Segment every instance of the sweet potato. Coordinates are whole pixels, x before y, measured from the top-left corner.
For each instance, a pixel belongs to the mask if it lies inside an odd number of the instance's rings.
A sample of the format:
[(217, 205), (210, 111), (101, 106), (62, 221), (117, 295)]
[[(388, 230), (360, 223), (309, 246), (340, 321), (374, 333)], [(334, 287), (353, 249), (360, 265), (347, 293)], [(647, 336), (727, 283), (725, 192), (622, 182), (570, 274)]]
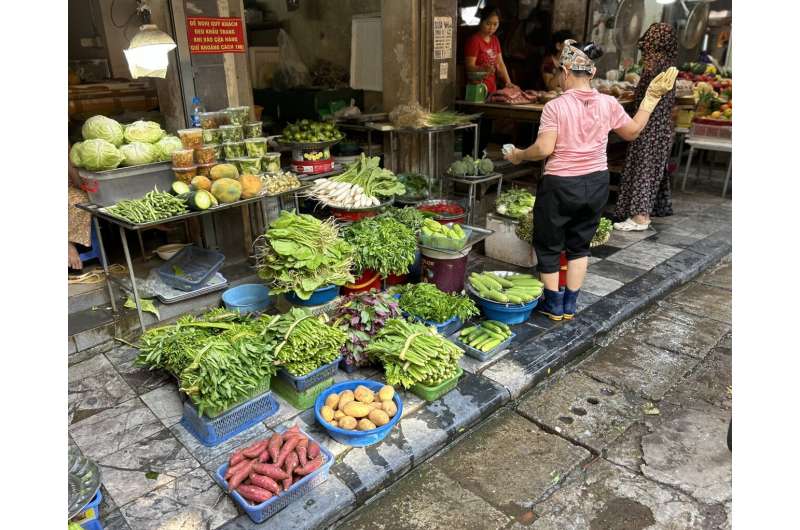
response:
[(284, 464), (284, 470), (291, 476), (293, 472), (299, 465), (299, 459), (296, 453), (293, 452), (288, 455)]
[(268, 450), (268, 449), (265, 448), (259, 455), (257, 459), (259, 463), (264, 463), (268, 461), (270, 457)]
[(284, 491), (288, 491), (288, 490), (291, 486), (293, 482), (293, 478), (290, 478), (282, 480), (281, 485)]
[(295, 448), (295, 452), (297, 453), (300, 466), (305, 466), (307, 462), (307, 455), (308, 439), (304, 438), (300, 440)]
[(280, 450), (278, 457), (274, 462), (278, 467), (282, 467), (287, 457), (292, 454), (300, 438), (295, 436), (287, 438)]
[(250, 465), (250, 459), (243, 458), (240, 462), (233, 466), (229, 466), (225, 474), (224, 478), (227, 480), (234, 474), (244, 468)]
[(248, 461), (248, 465), (243, 467), (232, 475), (228, 484), (228, 493), (238, 488), (246, 478), (248, 478), (253, 466), (257, 463), (257, 459), (255, 459)]
[(244, 455), (243, 454), (243, 450), (239, 450), (239, 451), (234, 452), (231, 456), (228, 463), (229, 463), (229, 467), (232, 467), (238, 464), (243, 460), (245, 459)]
[(272, 436), (269, 440), (267, 448), (269, 454), (272, 462), (276, 462), (279, 454), (280, 449), (283, 443), (283, 438), (281, 434), (277, 433), (272, 435)]
[(240, 485), (236, 491), (243, 497), (252, 503), (259, 504), (273, 497), (273, 493), (257, 486), (251, 485)]
[(252, 471), (249, 476), (250, 482), (254, 485), (270, 491), (275, 494), (279, 494), (281, 490), (279, 484), (272, 478), (268, 476), (259, 474)]
[(255, 458), (266, 448), (269, 441), (268, 439), (264, 439), (253, 444), (244, 450), (242, 454), (247, 458)]
[(285, 430), (284, 435), (294, 432), (295, 432), (299, 433), (300, 431), (298, 426), (296, 425), (294, 425), (290, 427)]
[(294, 473), (298, 475), (307, 475), (318, 469), (322, 465), (323, 461), (322, 455), (318, 455), (317, 457), (307, 463), (305, 466), (294, 469)]
[(260, 463), (254, 465), (252, 471), (261, 475), (267, 476), (275, 480), (282, 480), (288, 478), (289, 476), (284, 470), (273, 464), (264, 464)]
[(320, 453), (320, 448), (317, 442), (313, 441), (309, 443), (307, 451), (307, 458), (312, 459), (316, 458)]

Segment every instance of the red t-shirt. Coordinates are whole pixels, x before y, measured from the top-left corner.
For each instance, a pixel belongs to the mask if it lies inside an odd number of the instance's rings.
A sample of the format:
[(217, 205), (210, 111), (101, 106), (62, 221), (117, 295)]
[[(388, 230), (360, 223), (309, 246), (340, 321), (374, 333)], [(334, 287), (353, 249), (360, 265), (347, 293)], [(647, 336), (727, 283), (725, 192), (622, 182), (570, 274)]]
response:
[[(476, 66), (491, 65), (497, 65), (501, 52), (499, 40), (495, 35), (492, 35), (489, 42), (485, 42), (480, 33), (474, 33), (465, 44), (465, 57), (476, 57)], [(491, 74), (485, 78), (483, 82), (487, 87), (489, 95), (497, 90), (496, 79), (495, 74)]]

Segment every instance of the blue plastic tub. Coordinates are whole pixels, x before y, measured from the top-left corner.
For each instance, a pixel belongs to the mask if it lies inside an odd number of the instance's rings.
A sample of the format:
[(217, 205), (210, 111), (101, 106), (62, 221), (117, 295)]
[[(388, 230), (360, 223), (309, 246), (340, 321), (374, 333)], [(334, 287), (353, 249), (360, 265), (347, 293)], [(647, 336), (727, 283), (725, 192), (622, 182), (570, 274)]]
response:
[[(420, 318), (405, 311), (402, 311), (403, 316), (413, 319), (415, 321), (423, 323), (428, 326), (435, 326), (439, 334), (448, 337), (463, 327), (463, 322), (459, 317), (454, 317), (444, 322), (437, 322)], [(401, 297), (401, 295), (395, 294), (394, 296), (398, 301)]]
[(316, 306), (325, 304), (331, 301), (337, 297), (339, 292), (340, 286), (334, 285), (328, 285), (328, 286), (317, 289), (308, 300), (302, 300), (293, 292), (286, 293), (286, 298), (292, 305), (301, 306)]
[(81, 526), (85, 530), (103, 530), (103, 526), (100, 522), (100, 511), (99, 507), (102, 502), (103, 498), (101, 491), (98, 488), (97, 492), (90, 502), (83, 508), (79, 514), (75, 516), (72, 520)]
[(191, 245), (183, 248), (169, 260), (157, 268), (157, 272), (162, 281), (170, 286), (183, 291), (195, 291), (209, 281), (221, 267), (225, 260), (225, 256), (219, 252)]
[[(255, 523), (261, 523), (273, 516), (292, 502), (326, 480), (335, 459), (332, 453), (324, 447), (322, 443), (317, 442), (324, 457), (324, 462), (320, 468), (296, 482), (288, 489), (264, 502), (257, 505), (252, 504), (235, 491), (231, 492), (230, 496)], [(224, 478), (229, 463), (224, 463), (214, 474), (214, 479), (223, 490), (227, 491), (228, 485)], [(301, 430), (311, 441), (316, 441), (310, 436)], [(287, 429), (278, 427), (278, 432), (283, 432)]]
[(322, 366), (311, 372), (303, 376), (295, 376), (285, 369), (281, 367), (278, 371), (277, 376), (291, 384), (297, 392), (302, 392), (319, 383), (334, 376), (342, 358), (340, 355), (332, 362)]
[(272, 416), (278, 411), (279, 406), (272, 395), (270, 390), (226, 411), (215, 418), (201, 417), (192, 402), (188, 399), (184, 401), (181, 425), (205, 446), (210, 447), (216, 446)]
[(222, 295), (222, 300), (226, 308), (237, 311), (241, 313), (255, 313), (265, 311), (271, 304), (269, 289), (264, 284), (242, 284), (224, 291)]
[(526, 304), (505, 304), (486, 300), (478, 297), (477, 299), (483, 313), (489, 320), (494, 320), (509, 324), (519, 324), (528, 320), (533, 310), (538, 305), (538, 299)]
[(342, 444), (357, 447), (369, 446), (379, 442), (387, 436), (394, 425), (398, 423), (403, 413), (403, 403), (396, 391), (393, 400), (397, 407), (397, 412), (386, 425), (368, 431), (348, 430), (332, 426), (322, 419), (320, 411), (327, 397), (333, 393), (339, 393), (345, 390), (355, 390), (360, 384), (376, 392), (382, 388), (384, 384), (371, 380), (352, 380), (333, 385), (318, 396), (314, 408), (316, 420), (328, 433), (333, 439)]

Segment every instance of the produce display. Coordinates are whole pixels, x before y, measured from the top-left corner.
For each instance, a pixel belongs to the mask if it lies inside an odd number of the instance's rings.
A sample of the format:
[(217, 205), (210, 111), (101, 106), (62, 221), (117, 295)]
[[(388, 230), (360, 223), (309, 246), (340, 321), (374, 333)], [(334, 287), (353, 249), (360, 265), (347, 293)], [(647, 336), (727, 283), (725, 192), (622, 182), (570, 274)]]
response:
[(425, 245), (443, 249), (460, 250), (464, 247), (467, 241), (467, 235), (458, 223), (454, 223), (447, 225), (438, 222), (431, 219), (425, 219), (420, 233), (422, 242)]
[(511, 337), (511, 331), (508, 325), (499, 321), (489, 320), (485, 320), (474, 326), (467, 327), (462, 329), (459, 334), (459, 340), (461, 343), (483, 352), (489, 352)]
[(130, 200), (123, 200), (105, 208), (106, 213), (125, 220), (130, 223), (139, 224), (157, 221), (185, 213), (188, 211), (184, 201), (167, 192), (161, 192), (156, 188), (140, 199)]
[(345, 136), (338, 130), (333, 122), (317, 122), (303, 119), (295, 123), (287, 125), (282, 132), (282, 140), (289, 143), (313, 143), (339, 140)]
[(262, 170), (267, 173), (277, 173), (281, 172), (281, 160), (280, 153), (265, 153), (261, 160), (262, 164)]
[(421, 230), (424, 222), (428, 217), (421, 211), (413, 207), (407, 207), (401, 208), (389, 207), (377, 217), (390, 217), (403, 224), (410, 229), (416, 234)]
[(417, 200), (421, 200), (427, 198), (429, 194), (429, 183), (426, 176), (418, 173), (402, 173), (397, 175), (398, 181), (405, 186), (405, 192), (402, 196), (402, 198), (410, 201)]
[(339, 328), (326, 323), (326, 317), (312, 315), (308, 310), (301, 308), (293, 308), (287, 313), (271, 317), (267, 329), (267, 333), (272, 333), (279, 343), (274, 349), (274, 354), (279, 364), (294, 376), (303, 376), (326, 364), (330, 363), (340, 356), (340, 351), (347, 338), (346, 333)]
[(203, 140), (201, 128), (191, 128), (187, 129), (180, 129), (176, 131), (184, 147), (193, 149), (202, 146)]
[(371, 291), (346, 296), (342, 298), (333, 313), (332, 320), (334, 326), (342, 327), (347, 335), (347, 339), (341, 350), (345, 364), (359, 367), (371, 364), (370, 360), (364, 351), (369, 341), (384, 325), (389, 318), (399, 317), (401, 313), (396, 299), (387, 293)]
[(267, 438), (255, 441), (248, 446), (233, 452), (228, 459), (227, 468), (223, 477), (227, 484), (227, 493), (235, 491), (250, 504), (257, 505), (290, 490), (294, 484), (320, 468), (325, 462), (325, 455), (321, 452), (319, 444), (305, 436), (295, 424), (282, 433), (276, 433)]
[(318, 288), (332, 284), (339, 285), (354, 281), (351, 271), (353, 260), (353, 251), (349, 244), (341, 238), (337, 227), (332, 220), (321, 221), (309, 215), (285, 211), (281, 211), (280, 216), (270, 224), (269, 229), (255, 243), (256, 267), (259, 277), (268, 282), (271, 292), (276, 294), (293, 292), (302, 300), (308, 300), (313, 292)]
[(376, 197), (372, 196), (368, 196), (360, 185), (346, 182), (335, 182), (330, 179), (323, 178), (315, 180), (308, 192), (309, 197), (325, 205), (335, 207), (347, 209), (364, 208), (375, 207), (380, 205), (380, 200)]
[(255, 122), (251, 122), (243, 124), (244, 139), (252, 138), (257, 138), (262, 137), (263, 133), (263, 122), (259, 121)]
[(189, 397), (201, 415), (212, 417), (216, 416), (242, 401), (252, 397), (276, 371), (273, 354), (275, 335), (266, 332), (272, 318), (264, 316), (257, 319), (244, 318), (238, 312), (216, 309), (198, 317), (188, 315), (181, 317), (175, 324), (165, 325), (145, 331), (139, 341), (140, 352), (136, 362), (140, 366), (167, 370), (179, 380), (180, 389)]
[(263, 137), (258, 138), (248, 138), (244, 141), (247, 154), (250, 157), (262, 157), (266, 154), (267, 150), (267, 139)]
[(209, 144), (220, 144), (225, 140), (223, 140), (221, 131), (217, 128), (203, 128), (202, 137), (204, 143)]
[(449, 126), (462, 124), (470, 122), (470, 117), (466, 115), (450, 111), (443, 111), (431, 113), (425, 110), (416, 102), (409, 105), (399, 105), (392, 110), (389, 114), (389, 118), (393, 125), (398, 128), (425, 128)]
[(470, 176), (486, 176), (491, 174), (494, 170), (494, 165), (492, 161), (485, 157), (478, 159), (474, 159), (470, 155), (466, 155), (460, 160), (453, 162), (448, 169), (448, 174), (459, 177)]
[(250, 121), (250, 106), (238, 106), (236, 107), (230, 107), (226, 108), (222, 111), (227, 118), (228, 122), (233, 125), (243, 125)]
[(413, 231), (398, 221), (388, 217), (369, 217), (354, 223), (345, 229), (343, 233), (344, 238), (353, 248), (355, 271), (357, 276), (368, 270), (372, 270), (384, 277), (407, 274), (410, 266), (414, 263), (416, 256), (417, 242)]
[(226, 159), (234, 159), (244, 157), (246, 153), (245, 145), (243, 141), (225, 141), (222, 145), (224, 154)]
[(320, 412), (321, 417), (330, 426), (348, 430), (370, 431), (387, 424), (397, 414), (397, 407), (394, 400), (395, 390), (391, 385), (385, 385), (376, 392), (360, 384), (355, 390), (345, 390), (339, 393), (332, 393), (328, 395)]
[(465, 213), (465, 210), (462, 206), (455, 202), (444, 200), (439, 200), (434, 203), (428, 204), (422, 204), (416, 207), (423, 212), (429, 212), (438, 216), (440, 215), (451, 216), (457, 216)]
[(244, 136), (243, 129), (241, 125), (221, 125), (219, 128), (223, 142), (236, 142), (244, 140)]
[(130, 143), (138, 142), (142, 143), (151, 144), (158, 142), (166, 133), (157, 122), (141, 120), (139, 120), (125, 126), (123, 135), (125, 142)]
[(498, 214), (510, 217), (516, 219), (521, 219), (532, 213), (535, 201), (535, 197), (528, 191), (520, 188), (512, 188), (502, 192), (495, 202), (495, 207)]
[(394, 386), (401, 386), (407, 389), (418, 383), (430, 386), (434, 386), (454, 377), (459, 371), (458, 361), (464, 353), (460, 348), (436, 332), (435, 328), (397, 318), (387, 320), (385, 325), (370, 342), (365, 350), (368, 355), (377, 359), (383, 364), (387, 383)]
[(455, 293), (446, 293), (438, 289), (433, 283), (419, 283), (398, 287), (396, 291), (400, 294), (399, 305), (400, 309), (415, 317), (428, 321), (442, 323), (456, 317), (463, 321), (467, 321), (470, 317), (478, 315), (479, 311), (473, 300), (467, 296)]
[(386, 198), (405, 193), (405, 187), (390, 170), (379, 168), (380, 157), (367, 157), (362, 153), (360, 158), (340, 174), (328, 179), (320, 179), (315, 182), (315, 186), (312, 190), (312, 196), (324, 203), (333, 206), (356, 208), (363, 208), (380, 204), (380, 198)]
[(476, 273), (472, 272), (469, 277), (469, 284), (481, 298), (501, 303), (514, 304), (525, 304), (537, 299), (541, 296), (543, 289), (543, 283), (530, 274), (514, 274), (503, 276), (490, 272)]
[(273, 174), (266, 174), (261, 176), (262, 188), (266, 193), (272, 195), (287, 192), (299, 188), (301, 183), (295, 174), (291, 172), (284, 172), (279, 170), (279, 171)]
[(122, 146), (119, 149), (124, 157), (121, 165), (128, 166), (141, 165), (151, 163), (159, 160), (160, 154), (156, 145), (135, 141), (133, 142)]
[(613, 222), (609, 219), (605, 217), (601, 217), (599, 225), (597, 230), (591, 242), (593, 246), (604, 244), (608, 239), (613, 230)]

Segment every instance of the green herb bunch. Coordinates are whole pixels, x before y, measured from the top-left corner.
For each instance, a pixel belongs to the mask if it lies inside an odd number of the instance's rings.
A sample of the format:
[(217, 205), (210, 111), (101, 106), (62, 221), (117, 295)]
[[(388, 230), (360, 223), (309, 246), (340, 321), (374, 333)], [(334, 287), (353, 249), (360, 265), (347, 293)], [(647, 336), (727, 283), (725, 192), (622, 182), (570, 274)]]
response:
[(605, 217), (601, 217), (597, 230), (591, 242), (596, 245), (604, 243), (610, 235), (613, 230), (613, 224), (611, 220)]
[(464, 354), (461, 349), (437, 333), (435, 328), (416, 323), (411, 323), (399, 318), (394, 318), (389, 320), (368, 345), (366, 350), (367, 354), (380, 360), (384, 367), (388, 384), (409, 388), (418, 382), (432, 387), (455, 376), (458, 370), (458, 360)]
[(359, 159), (340, 174), (329, 179), (335, 182), (345, 182), (359, 185), (363, 190), (365, 195), (373, 197), (390, 197), (404, 194), (406, 190), (404, 185), (400, 182), (392, 171), (379, 167), (380, 157), (367, 157), (362, 153)]
[(267, 327), (267, 331), (276, 339), (274, 354), (280, 364), (292, 374), (296, 376), (303, 376), (324, 365), (332, 362), (340, 355), (340, 351), (347, 338), (346, 333), (337, 327), (327, 324), (325, 315), (316, 316), (311, 314), (308, 310), (300, 308), (293, 308), (288, 313), (272, 317)]
[(407, 285), (397, 289), (401, 296), (399, 303), (401, 309), (413, 316), (425, 320), (441, 323), (458, 316), (464, 322), (472, 316), (478, 315), (479, 311), (474, 301), (467, 296), (455, 293), (446, 293), (438, 289), (433, 283), (420, 283)]
[(257, 239), (254, 245), (255, 251), (256, 267), (259, 277), (268, 282), (271, 292), (278, 293), (294, 292), (301, 300), (308, 300), (316, 289), (330, 284), (341, 285), (355, 280), (351, 273), (353, 252), (351, 246), (339, 236), (338, 229), (332, 220), (321, 221), (310, 215), (282, 211), (278, 219), (272, 222), (265, 234)]
[(388, 217), (374, 217), (360, 220), (349, 226), (344, 233), (344, 237), (354, 250), (354, 259), (356, 274), (361, 275), (367, 269), (375, 271), (384, 277), (394, 274), (399, 275), (406, 274), (416, 258), (417, 241), (414, 232), (409, 228), (395, 219)]
[(423, 212), (413, 207), (409, 207), (399, 208), (391, 207), (378, 216), (380, 218), (388, 217), (394, 219), (411, 229), (414, 234), (419, 232), (426, 218), (432, 218), (434, 214)]

